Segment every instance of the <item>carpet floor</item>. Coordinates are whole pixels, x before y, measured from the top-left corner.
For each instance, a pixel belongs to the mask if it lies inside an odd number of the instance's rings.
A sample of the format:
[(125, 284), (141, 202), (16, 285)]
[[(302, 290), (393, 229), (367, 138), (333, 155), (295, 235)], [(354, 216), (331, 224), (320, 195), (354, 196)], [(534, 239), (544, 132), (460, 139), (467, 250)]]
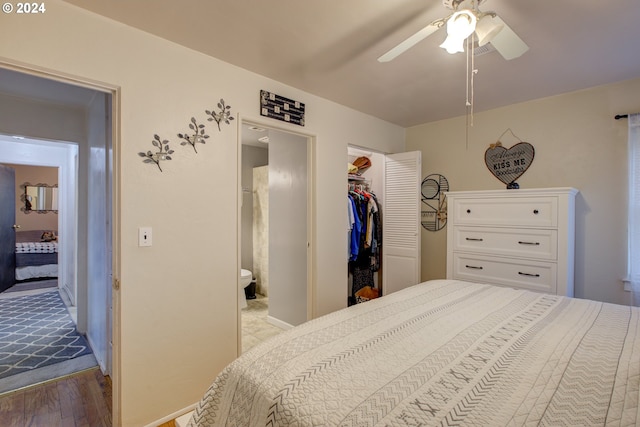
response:
[(96, 361), (84, 337), (77, 332), (75, 325), (57, 290), (38, 294), (4, 299), (0, 299), (0, 393), (47, 380), (70, 373), (96, 366)]

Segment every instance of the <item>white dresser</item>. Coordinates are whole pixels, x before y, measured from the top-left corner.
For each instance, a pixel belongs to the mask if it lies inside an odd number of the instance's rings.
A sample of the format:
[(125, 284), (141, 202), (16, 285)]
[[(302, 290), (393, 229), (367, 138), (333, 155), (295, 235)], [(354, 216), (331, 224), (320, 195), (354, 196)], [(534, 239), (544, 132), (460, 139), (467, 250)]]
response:
[(448, 210), (447, 225), (447, 278), (493, 284), (573, 297), (574, 276), (575, 197), (579, 190), (571, 188), (551, 188), (547, 189), (527, 189), (447, 192)]

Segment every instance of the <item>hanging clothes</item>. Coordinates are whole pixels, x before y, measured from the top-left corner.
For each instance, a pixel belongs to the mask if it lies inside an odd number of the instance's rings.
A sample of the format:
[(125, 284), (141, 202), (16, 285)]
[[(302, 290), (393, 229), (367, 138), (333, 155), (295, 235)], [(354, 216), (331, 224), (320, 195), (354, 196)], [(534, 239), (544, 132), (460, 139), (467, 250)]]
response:
[(351, 195), (348, 195), (348, 199), (349, 229), (349, 235), (348, 239), (349, 251), (348, 260), (354, 260), (357, 258), (359, 247), (360, 232), (361, 224), (359, 216), (356, 212), (356, 208), (355, 203)]
[(352, 282), (351, 299), (355, 301), (355, 295), (358, 291), (367, 286), (374, 288), (374, 273), (380, 269), (380, 254), (382, 231), (380, 216), (380, 208), (376, 196), (361, 184), (355, 184), (353, 190), (350, 190), (348, 195), (351, 206), (349, 213), (350, 232), (349, 241), (349, 271), (352, 275)]
[(370, 205), (371, 205), (369, 212), (370, 217), (371, 229), (370, 238), (368, 238), (370, 249), (371, 247), (371, 263), (372, 271), (378, 271), (380, 268), (381, 258), (380, 260), (381, 254), (380, 250), (382, 243), (382, 232), (379, 203), (374, 193), (371, 193)]

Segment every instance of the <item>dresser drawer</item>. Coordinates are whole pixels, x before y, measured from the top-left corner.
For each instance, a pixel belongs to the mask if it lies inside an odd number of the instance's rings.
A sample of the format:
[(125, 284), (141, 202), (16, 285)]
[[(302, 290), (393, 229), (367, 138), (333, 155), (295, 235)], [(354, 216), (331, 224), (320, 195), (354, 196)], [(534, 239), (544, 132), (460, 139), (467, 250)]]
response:
[(463, 225), (482, 225), (552, 227), (557, 227), (558, 201), (557, 197), (544, 197), (528, 198), (516, 196), (512, 198), (503, 197), (499, 198), (457, 199), (450, 207), (453, 211), (448, 214), (453, 217), (452, 223)]
[(453, 259), (453, 279), (465, 280), (532, 290), (545, 293), (556, 294), (556, 271), (557, 267), (555, 263), (549, 262), (523, 261), (497, 257), (478, 256), (453, 252)]
[(463, 226), (454, 226), (452, 230), (453, 234), (453, 250), (516, 257), (531, 258), (554, 261), (557, 259), (557, 230), (545, 229), (521, 229)]

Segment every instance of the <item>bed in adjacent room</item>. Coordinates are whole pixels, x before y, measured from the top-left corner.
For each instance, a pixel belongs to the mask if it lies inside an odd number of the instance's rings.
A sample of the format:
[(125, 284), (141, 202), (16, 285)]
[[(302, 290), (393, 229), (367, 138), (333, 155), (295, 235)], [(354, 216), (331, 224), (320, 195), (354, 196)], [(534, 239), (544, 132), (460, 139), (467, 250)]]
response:
[(55, 235), (55, 231), (51, 237), (51, 231), (43, 230), (32, 230), (28, 231), (16, 231), (16, 281), (22, 281), (34, 279), (54, 278), (58, 276), (58, 244), (57, 239), (51, 240)]
[(434, 280), (324, 316), (287, 331), (248, 351), (221, 372), (197, 406), (189, 426), (390, 426), (473, 425), (479, 426), (532, 425), (616, 425), (629, 426), (640, 424), (639, 401), (640, 367), (640, 309), (618, 305), (452, 280)]

